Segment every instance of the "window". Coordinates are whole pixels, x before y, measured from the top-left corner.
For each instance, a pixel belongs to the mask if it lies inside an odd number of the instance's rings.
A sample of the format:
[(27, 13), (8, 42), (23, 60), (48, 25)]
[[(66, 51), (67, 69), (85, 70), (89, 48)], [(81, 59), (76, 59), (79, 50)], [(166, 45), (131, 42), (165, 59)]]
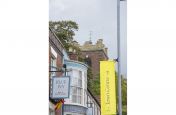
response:
[(86, 107), (87, 103), (87, 92), (86, 94), (87, 90), (87, 74), (88, 73), (84, 72), (84, 104)]
[(72, 103), (84, 104), (83, 103), (83, 98), (84, 100), (83, 95), (84, 91), (83, 93), (84, 89), (83, 91), (82, 78), (82, 71), (74, 70), (72, 71), (71, 80), (71, 97)]
[(96, 105), (94, 106), (95, 110), (95, 115), (97, 115), (97, 109)]
[(93, 108), (93, 104), (91, 100), (91, 97), (88, 96), (87, 99), (88, 97), (87, 102), (87, 107), (89, 108)]
[(71, 86), (80, 87), (82, 88), (82, 71), (72, 70), (75, 71), (71, 74), (75, 74), (71, 76)]
[(85, 89), (84, 94), (84, 106), (87, 106), (87, 94)]
[(72, 101), (74, 103), (82, 104), (82, 96), (83, 96), (82, 92), (82, 88), (74, 87), (72, 85), (71, 89)]
[[(56, 71), (57, 69), (56, 62), (56, 58), (52, 57), (51, 57), (50, 70), (51, 71)], [(56, 72), (51, 72), (51, 76), (56, 76)]]
[(79, 71), (78, 82), (78, 86), (81, 87), (82, 87), (82, 71)]
[(88, 73), (84, 72), (84, 89), (87, 90), (87, 74)]

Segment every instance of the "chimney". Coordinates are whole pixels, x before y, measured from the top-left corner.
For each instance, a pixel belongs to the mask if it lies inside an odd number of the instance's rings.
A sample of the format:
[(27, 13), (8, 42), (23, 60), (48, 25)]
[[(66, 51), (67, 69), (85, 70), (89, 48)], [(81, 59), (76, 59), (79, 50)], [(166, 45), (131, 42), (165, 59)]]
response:
[(69, 47), (69, 52), (68, 53), (70, 60), (73, 60), (78, 61), (78, 55), (76, 51), (76, 50), (71, 47)]

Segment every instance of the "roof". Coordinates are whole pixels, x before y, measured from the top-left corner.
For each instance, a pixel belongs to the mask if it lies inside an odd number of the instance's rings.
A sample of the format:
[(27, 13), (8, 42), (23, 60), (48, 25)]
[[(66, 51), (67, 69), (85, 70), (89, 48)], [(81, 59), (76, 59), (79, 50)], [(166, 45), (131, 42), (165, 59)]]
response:
[(97, 99), (87, 87), (87, 90), (94, 99), (99, 106), (99, 108), (100, 106), (101, 108), (100, 103)]
[(53, 34), (57, 39), (60, 44), (61, 44), (64, 49), (65, 49), (64, 46), (60, 40), (56, 35), (54, 31), (54, 30), (49, 27), (49, 30), (52, 34), (53, 32)]

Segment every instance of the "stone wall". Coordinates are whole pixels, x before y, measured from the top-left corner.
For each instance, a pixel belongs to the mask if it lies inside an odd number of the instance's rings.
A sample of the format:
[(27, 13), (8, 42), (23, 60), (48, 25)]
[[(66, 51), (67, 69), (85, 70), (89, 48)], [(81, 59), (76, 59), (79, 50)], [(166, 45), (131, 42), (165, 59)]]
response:
[(80, 49), (83, 51), (90, 51), (99, 50), (103, 50), (104, 51), (106, 55), (108, 55), (107, 52), (108, 54), (107, 50), (108, 50), (103, 43), (103, 39), (99, 39), (96, 43), (97, 44), (92, 44), (92, 42), (91, 41), (87, 41), (83, 44), (85, 45), (80, 46)]
[(99, 74), (100, 70), (100, 61), (107, 60), (108, 58), (107, 52), (108, 48), (107, 49), (103, 43), (103, 40), (101, 39), (100, 38), (94, 46), (91, 41), (86, 41), (84, 45), (82, 46), (80, 46), (81, 52), (81, 56), (84, 58), (90, 58), (91, 62), (91, 67), (93, 75), (93, 78)]

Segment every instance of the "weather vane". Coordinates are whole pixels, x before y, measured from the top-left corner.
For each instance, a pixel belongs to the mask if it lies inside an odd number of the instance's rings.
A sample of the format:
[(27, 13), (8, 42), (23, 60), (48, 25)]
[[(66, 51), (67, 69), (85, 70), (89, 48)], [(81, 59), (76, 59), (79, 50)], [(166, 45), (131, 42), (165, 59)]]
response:
[(91, 43), (92, 35), (92, 31), (90, 31), (89, 36), (89, 40)]

